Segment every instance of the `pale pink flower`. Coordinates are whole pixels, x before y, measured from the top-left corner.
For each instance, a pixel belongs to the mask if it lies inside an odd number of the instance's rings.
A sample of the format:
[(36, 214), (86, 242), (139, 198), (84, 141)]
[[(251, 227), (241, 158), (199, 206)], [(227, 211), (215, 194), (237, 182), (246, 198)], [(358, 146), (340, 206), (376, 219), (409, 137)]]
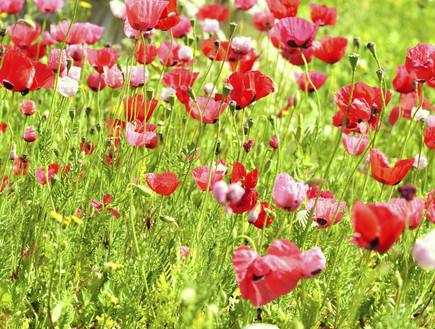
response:
[(122, 89), (123, 80), (122, 73), (117, 65), (115, 65), (110, 68), (106, 66), (102, 69), (104, 69), (104, 74), (106, 85), (112, 88), (117, 89)]
[(310, 278), (314, 276), (319, 275), (325, 269), (326, 263), (326, 258), (322, 251), (320, 247), (314, 247), (309, 250), (301, 253), (303, 265), (303, 278)]
[(117, 0), (113, 0), (109, 2), (111, 13), (112, 11), (113, 16), (117, 18), (122, 20), (126, 20), (127, 17), (126, 12), (126, 8), (125, 3), (122, 2)]
[(274, 185), (272, 194), (274, 202), (276, 203), (279, 208), (289, 211), (294, 211), (298, 209), (304, 200), (309, 187), (301, 179), (296, 183), (293, 177), (286, 173), (280, 173), (276, 178)]
[(212, 34), (216, 34), (219, 30), (220, 28), (219, 23), (220, 22), (215, 19), (210, 19), (206, 18), (202, 23), (202, 25), (204, 32)]
[(58, 93), (65, 97), (70, 97), (74, 96), (77, 92), (79, 87), (79, 83), (75, 80), (67, 76), (63, 77), (59, 77), (58, 83), (57, 90)]
[(418, 265), (426, 269), (435, 269), (435, 229), (428, 234), (418, 240), (414, 245), (412, 250), (412, 254)]

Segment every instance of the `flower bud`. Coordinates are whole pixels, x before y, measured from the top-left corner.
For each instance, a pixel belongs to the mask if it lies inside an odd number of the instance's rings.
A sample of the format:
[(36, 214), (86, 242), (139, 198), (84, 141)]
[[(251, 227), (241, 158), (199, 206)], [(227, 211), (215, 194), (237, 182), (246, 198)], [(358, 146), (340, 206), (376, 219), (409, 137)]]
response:
[[(225, 99), (227, 98), (233, 89), (233, 86), (231, 84), (227, 83), (226, 82), (223, 86), (222, 98)], [(210, 94), (209, 92), (208, 94)]]
[(74, 120), (75, 116), (75, 111), (76, 113), (75, 109), (71, 108), (69, 110), (69, 115), (71, 120)]
[[(170, 99), (169, 97), (176, 94), (176, 90), (174, 88), (168, 87), (170, 88), (162, 88), (162, 91), (160, 96), (163, 101), (167, 103), (170, 103)], [(171, 105), (172, 107), (174, 106), (172, 105)], [(175, 98), (174, 99), (175, 101)]]
[(161, 218), (160, 219), (165, 222), (168, 223), (174, 223), (177, 221), (172, 217), (164, 215), (163, 215), (159, 217)]
[(230, 28), (230, 35), (233, 35), (237, 27), (237, 23), (233, 21), (234, 22), (230, 22), (229, 24)]
[(359, 54), (355, 53), (352, 53), (348, 55), (349, 60), (351, 65), (352, 70), (355, 71), (356, 69), (356, 67), (358, 63), (359, 58)]
[(154, 95), (155, 89), (151, 88), (147, 88), (146, 93), (146, 98), (150, 101), (152, 100)]
[(28, 116), (29, 116), (33, 115), (36, 111), (36, 106), (33, 100), (24, 100), (23, 101), (20, 107), (20, 112), (25, 115)]
[(376, 58), (376, 44), (373, 42), (369, 42), (367, 45), (367, 49), (371, 52), (374, 57)]

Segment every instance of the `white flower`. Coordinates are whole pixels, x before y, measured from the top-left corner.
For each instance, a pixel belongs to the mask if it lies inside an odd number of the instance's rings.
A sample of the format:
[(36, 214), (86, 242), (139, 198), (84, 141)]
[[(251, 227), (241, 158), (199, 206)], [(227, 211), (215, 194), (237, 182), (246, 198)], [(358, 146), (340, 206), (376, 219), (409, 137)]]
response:
[(168, 87), (170, 88), (162, 88), (161, 97), (163, 101), (168, 103), (169, 101), (169, 97), (176, 94), (176, 90), (174, 88)]
[(202, 25), (204, 32), (214, 34), (218, 32), (220, 27), (219, 26), (219, 22), (215, 19), (210, 19), (206, 18), (202, 23)]
[(179, 49), (178, 54), (179, 59), (185, 62), (187, 62), (193, 60), (193, 52), (191, 48), (187, 46), (183, 46)]
[(57, 92), (63, 96), (66, 97), (70, 97), (74, 96), (77, 92), (78, 91), (79, 83), (75, 80), (67, 76), (63, 77), (60, 77), (58, 81)]
[(430, 113), (428, 112), (430, 111), (425, 110), (420, 107), (418, 110), (414, 107), (412, 110), (411, 117), (414, 117), (414, 120), (417, 121), (425, 122)]
[(243, 55), (248, 53), (251, 47), (251, 38), (249, 37), (240, 36), (238, 37), (234, 37), (232, 41), (231, 42), (231, 48), (234, 53)]
[(412, 254), (418, 265), (424, 268), (429, 269), (435, 269), (435, 229), (428, 234), (422, 238), (418, 239), (412, 250)]

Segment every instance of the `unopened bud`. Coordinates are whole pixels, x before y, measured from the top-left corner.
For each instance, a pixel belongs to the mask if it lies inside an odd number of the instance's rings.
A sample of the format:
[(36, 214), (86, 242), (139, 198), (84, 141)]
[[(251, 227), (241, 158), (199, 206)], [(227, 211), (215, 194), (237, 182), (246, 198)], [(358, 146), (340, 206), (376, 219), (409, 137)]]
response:
[(88, 116), (89, 116), (91, 112), (92, 109), (89, 107), (87, 107), (85, 111), (87, 117)]
[(177, 221), (172, 217), (164, 215), (163, 215), (159, 217), (161, 218), (160, 219), (165, 222), (168, 223), (174, 223)]
[(100, 132), (101, 130), (101, 124), (99, 123), (97, 123), (96, 126), (97, 131)]
[(293, 102), (295, 109), (298, 106), (301, 100), (301, 95), (299, 91), (300, 90), (296, 91), (293, 97)]
[(223, 99), (226, 99), (229, 95), (233, 89), (233, 86), (231, 84), (227, 83), (226, 82), (223, 86), (223, 90), (222, 95)]
[(268, 117), (268, 119), (274, 129), (276, 128), (276, 117), (271, 115)]
[(374, 57), (376, 58), (376, 44), (373, 42), (369, 42), (367, 45), (367, 49), (371, 52)]
[(359, 58), (359, 54), (353, 53), (349, 54), (348, 56), (351, 66), (352, 70), (355, 71), (356, 69), (356, 67), (358, 63)]
[(382, 81), (384, 77), (385, 72), (384, 68), (381, 68), (376, 71), (376, 72), (379, 82), (383, 82)]
[(146, 97), (150, 102), (153, 99), (154, 95), (155, 89), (151, 88), (147, 88), (146, 93)]
[(234, 114), (237, 105), (235, 101), (230, 101), (228, 104), (229, 107), (232, 113)]
[(71, 108), (70, 107), (69, 113), (69, 117), (70, 115), (71, 120), (74, 120), (75, 116), (75, 111), (76, 113), (75, 109)]
[(230, 22), (229, 24), (230, 28), (230, 35), (233, 35), (237, 27), (237, 23), (233, 21), (234, 22)]
[(196, 97), (195, 92), (192, 88), (188, 88), (187, 91), (188, 95), (195, 101), (196, 101)]

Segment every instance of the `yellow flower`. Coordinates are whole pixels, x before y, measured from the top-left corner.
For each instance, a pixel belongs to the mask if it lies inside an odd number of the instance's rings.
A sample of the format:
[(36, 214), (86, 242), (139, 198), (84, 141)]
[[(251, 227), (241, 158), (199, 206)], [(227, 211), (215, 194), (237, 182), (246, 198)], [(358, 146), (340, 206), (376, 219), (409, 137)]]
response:
[(60, 223), (61, 222), (63, 217), (62, 216), (62, 215), (55, 212), (56, 211), (51, 211), (50, 214), (51, 217), (55, 220)]
[(92, 4), (89, 3), (85, 1), (80, 1), (79, 3), (79, 7), (80, 6), (87, 9), (91, 9), (92, 8)]

